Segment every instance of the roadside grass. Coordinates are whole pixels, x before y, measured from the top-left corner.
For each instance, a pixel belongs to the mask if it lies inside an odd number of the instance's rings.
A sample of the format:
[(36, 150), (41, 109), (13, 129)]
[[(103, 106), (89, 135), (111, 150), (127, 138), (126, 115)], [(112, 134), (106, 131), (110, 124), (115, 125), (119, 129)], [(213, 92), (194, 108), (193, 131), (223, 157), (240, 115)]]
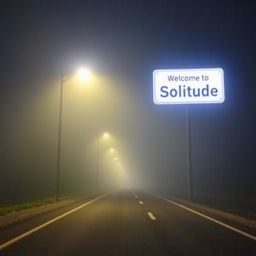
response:
[[(16, 212), (27, 209), (34, 208), (45, 205), (51, 204), (56, 202), (56, 199), (54, 198), (46, 198), (48, 199), (43, 199), (30, 202), (21, 204), (9, 205), (0, 205), (0, 216), (3, 216), (13, 212)], [(67, 197), (62, 197), (58, 200), (61, 201), (66, 200), (70, 198), (70, 197), (65, 196)]]

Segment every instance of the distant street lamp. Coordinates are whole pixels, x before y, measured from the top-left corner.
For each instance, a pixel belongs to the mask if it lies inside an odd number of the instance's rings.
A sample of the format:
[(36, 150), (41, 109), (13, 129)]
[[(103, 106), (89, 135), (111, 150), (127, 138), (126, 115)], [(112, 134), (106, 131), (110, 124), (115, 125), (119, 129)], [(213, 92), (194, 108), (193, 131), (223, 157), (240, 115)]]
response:
[(80, 68), (77, 72), (73, 72), (67, 75), (61, 74), (60, 87), (60, 95), (59, 114), (58, 133), (57, 155), (57, 159), (56, 178), (56, 201), (60, 200), (59, 199), (60, 193), (60, 164), (61, 148), (62, 128), (63, 105), (63, 88), (64, 82), (65, 82), (71, 78), (72, 76), (77, 75), (80, 81), (84, 82), (88, 82), (92, 79), (92, 74), (90, 70), (82, 68)]
[(104, 140), (105, 139), (109, 139), (110, 138), (110, 134), (107, 132), (106, 131), (103, 135)]
[(114, 148), (110, 148), (109, 152), (112, 153), (116, 152), (115, 151), (115, 149)]
[(108, 132), (104, 132), (103, 134), (99, 134), (97, 140), (97, 177), (96, 181), (97, 185), (96, 185), (99, 189), (100, 185), (100, 156), (101, 152), (100, 147), (100, 141), (101, 139), (108, 140), (112, 137), (111, 136)]
[(113, 185), (113, 163), (116, 161), (114, 160), (115, 158), (118, 159), (115, 155), (114, 153), (116, 153), (116, 149), (112, 148), (111, 147), (108, 151), (108, 153), (110, 153), (112, 157), (108, 157), (108, 163), (107, 174), (108, 184), (109, 186)]

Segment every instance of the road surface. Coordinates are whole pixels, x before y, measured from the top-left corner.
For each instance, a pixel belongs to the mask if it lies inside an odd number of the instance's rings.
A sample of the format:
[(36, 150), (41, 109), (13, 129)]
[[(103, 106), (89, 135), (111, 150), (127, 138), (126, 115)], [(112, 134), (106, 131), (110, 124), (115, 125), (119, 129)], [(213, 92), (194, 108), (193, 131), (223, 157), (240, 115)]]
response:
[[(0, 241), (0, 245), (30, 230), (22, 239), (12, 240), (11, 244), (0, 252), (0, 256), (43, 256), (102, 255), (134, 255), (197, 255), (231, 256), (236, 255), (256, 255), (256, 241), (252, 239), (209, 220), (153, 195), (141, 192), (123, 191), (118, 191), (103, 196), (80, 207), (73, 210), (69, 209), (60, 213), (56, 220), (56, 216), (45, 219), (39, 218), (31, 223), (15, 227), (3, 232)], [(46, 226), (39, 226), (44, 222)]]

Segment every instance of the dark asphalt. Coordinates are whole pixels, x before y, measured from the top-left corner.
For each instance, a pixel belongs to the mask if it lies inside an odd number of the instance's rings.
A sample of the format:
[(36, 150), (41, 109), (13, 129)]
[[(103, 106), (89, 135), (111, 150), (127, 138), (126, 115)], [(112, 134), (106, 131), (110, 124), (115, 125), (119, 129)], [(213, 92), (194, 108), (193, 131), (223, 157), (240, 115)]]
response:
[[(174, 255), (196, 255), (211, 256), (256, 255), (256, 242), (230, 230), (167, 202), (148, 194), (140, 192), (134, 194), (129, 191), (117, 191), (57, 221), (21, 240), (0, 252), (1, 256), (45, 256), (100, 255)], [(152, 213), (156, 220), (152, 220), (147, 213)], [(140, 200), (144, 204), (139, 204)]]

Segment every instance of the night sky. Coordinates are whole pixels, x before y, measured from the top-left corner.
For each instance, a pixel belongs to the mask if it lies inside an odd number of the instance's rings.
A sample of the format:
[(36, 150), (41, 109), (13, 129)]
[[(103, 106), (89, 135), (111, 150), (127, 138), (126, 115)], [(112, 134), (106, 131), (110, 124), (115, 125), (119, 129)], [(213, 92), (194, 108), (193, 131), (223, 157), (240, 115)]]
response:
[[(192, 164), (194, 193), (197, 200), (220, 202), (248, 208), (256, 206), (256, 171), (255, 167), (256, 123), (256, 71), (256, 32), (255, 28), (256, 6), (252, 1), (185, 1), (181, 0), (133, 1), (102, 1), (97, 0), (69, 1), (52, 0), (36, 1), (14, 0), (0, 2), (1, 15), (0, 20), (1, 37), (0, 44), (1, 78), (0, 91), (1, 123), (0, 204), (22, 201), (54, 195), (58, 104), (58, 90), (60, 74), (72, 71), (82, 64), (90, 66), (95, 73), (107, 78), (108, 82), (114, 81), (111, 90), (102, 89), (101, 99), (76, 98), (75, 94), (66, 99), (66, 116), (64, 121), (63, 166), (63, 192), (70, 193), (79, 187), (91, 188), (89, 176), (92, 175), (93, 161), (89, 156), (81, 156), (82, 140), (89, 147), (99, 131), (107, 130), (118, 138), (123, 158), (127, 162), (137, 187), (160, 190), (178, 196), (186, 197), (185, 106), (158, 106), (153, 104), (152, 93), (152, 73), (154, 69), (175, 68), (203, 68), (222, 67), (225, 75), (225, 100), (224, 104), (200, 105), (191, 105)], [(70, 182), (70, 172), (74, 177), (86, 173), (84, 180), (79, 177)]]

